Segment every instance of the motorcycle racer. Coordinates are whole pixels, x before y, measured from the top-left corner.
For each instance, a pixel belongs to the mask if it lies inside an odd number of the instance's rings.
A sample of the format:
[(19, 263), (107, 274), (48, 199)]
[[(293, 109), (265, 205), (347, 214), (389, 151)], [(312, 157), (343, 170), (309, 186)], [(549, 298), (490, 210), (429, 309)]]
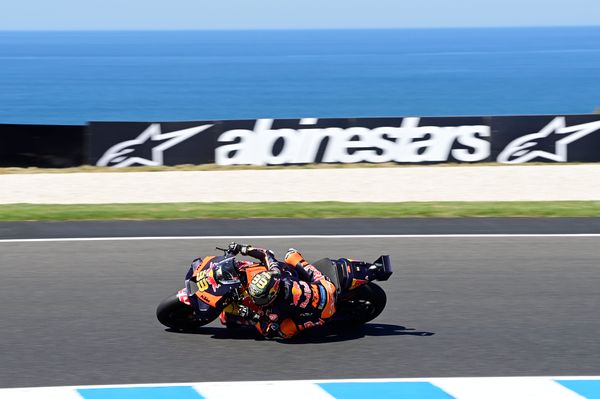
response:
[(245, 314), (255, 321), (255, 326), (262, 335), (269, 337), (275, 337), (290, 338), (302, 331), (324, 324), (335, 312), (336, 287), (331, 281), (312, 265), (307, 262), (297, 250), (290, 248), (284, 258), (285, 263), (276, 259), (274, 253), (270, 250), (232, 243), (230, 247), (230, 251), (253, 257), (261, 261), (269, 270), (255, 274), (249, 285), (248, 292), (253, 303), (260, 308), (259, 314), (251, 314), (250, 309), (241, 309)]

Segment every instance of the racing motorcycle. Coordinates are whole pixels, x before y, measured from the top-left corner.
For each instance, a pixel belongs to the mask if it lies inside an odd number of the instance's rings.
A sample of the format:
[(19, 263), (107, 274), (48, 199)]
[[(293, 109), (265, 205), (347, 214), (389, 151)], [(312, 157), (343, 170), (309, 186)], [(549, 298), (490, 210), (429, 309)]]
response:
[[(185, 277), (185, 286), (175, 294), (164, 299), (158, 306), (156, 312), (158, 320), (164, 325), (176, 331), (192, 331), (215, 320), (222, 313), (236, 317), (244, 317), (239, 309), (251, 309), (255, 315), (262, 311), (251, 300), (247, 290), (249, 283), (257, 273), (267, 270), (267, 266), (261, 263), (237, 260), (230, 245), (230, 249), (215, 248), (224, 252), (222, 256), (207, 256), (193, 261)], [(385, 292), (373, 281), (387, 281), (392, 274), (391, 263), (388, 255), (382, 255), (372, 263), (344, 258), (334, 259), (324, 258), (312, 263), (318, 270), (330, 279), (337, 289), (336, 312), (333, 317), (327, 320), (326, 324), (347, 327), (359, 326), (374, 319), (384, 310), (387, 300)], [(290, 273), (297, 273), (294, 267), (289, 266), (286, 271)]]

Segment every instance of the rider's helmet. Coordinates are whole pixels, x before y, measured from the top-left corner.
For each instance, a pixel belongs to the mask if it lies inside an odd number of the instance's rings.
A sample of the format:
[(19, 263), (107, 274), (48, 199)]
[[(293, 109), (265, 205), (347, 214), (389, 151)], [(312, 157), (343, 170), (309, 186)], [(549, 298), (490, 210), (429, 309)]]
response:
[(267, 305), (273, 302), (279, 292), (280, 282), (280, 274), (269, 271), (265, 271), (257, 274), (252, 278), (248, 288), (248, 292), (252, 300), (256, 305), (263, 306)]

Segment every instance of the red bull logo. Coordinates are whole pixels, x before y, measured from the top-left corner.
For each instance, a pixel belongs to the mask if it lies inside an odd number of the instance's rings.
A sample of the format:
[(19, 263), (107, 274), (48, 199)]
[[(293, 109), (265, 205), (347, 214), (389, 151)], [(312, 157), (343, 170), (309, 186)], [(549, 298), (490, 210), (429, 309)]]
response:
[(216, 280), (214, 277), (214, 274), (212, 268), (206, 277), (206, 280), (213, 290), (217, 290), (220, 286), (220, 285)]
[(368, 280), (356, 279), (352, 279), (352, 284), (351, 282), (350, 290), (351, 290), (367, 283), (368, 283)]

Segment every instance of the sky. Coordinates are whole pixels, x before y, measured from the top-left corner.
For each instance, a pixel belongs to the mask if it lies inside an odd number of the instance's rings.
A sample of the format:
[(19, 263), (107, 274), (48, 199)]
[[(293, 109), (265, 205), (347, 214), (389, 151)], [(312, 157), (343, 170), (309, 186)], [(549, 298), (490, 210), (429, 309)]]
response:
[(167, 0), (0, 0), (0, 30), (157, 30), (198, 29), (312, 29), (375, 28), (485, 27), (514, 26), (567, 26), (600, 25), (600, 0), (367, 0)]

